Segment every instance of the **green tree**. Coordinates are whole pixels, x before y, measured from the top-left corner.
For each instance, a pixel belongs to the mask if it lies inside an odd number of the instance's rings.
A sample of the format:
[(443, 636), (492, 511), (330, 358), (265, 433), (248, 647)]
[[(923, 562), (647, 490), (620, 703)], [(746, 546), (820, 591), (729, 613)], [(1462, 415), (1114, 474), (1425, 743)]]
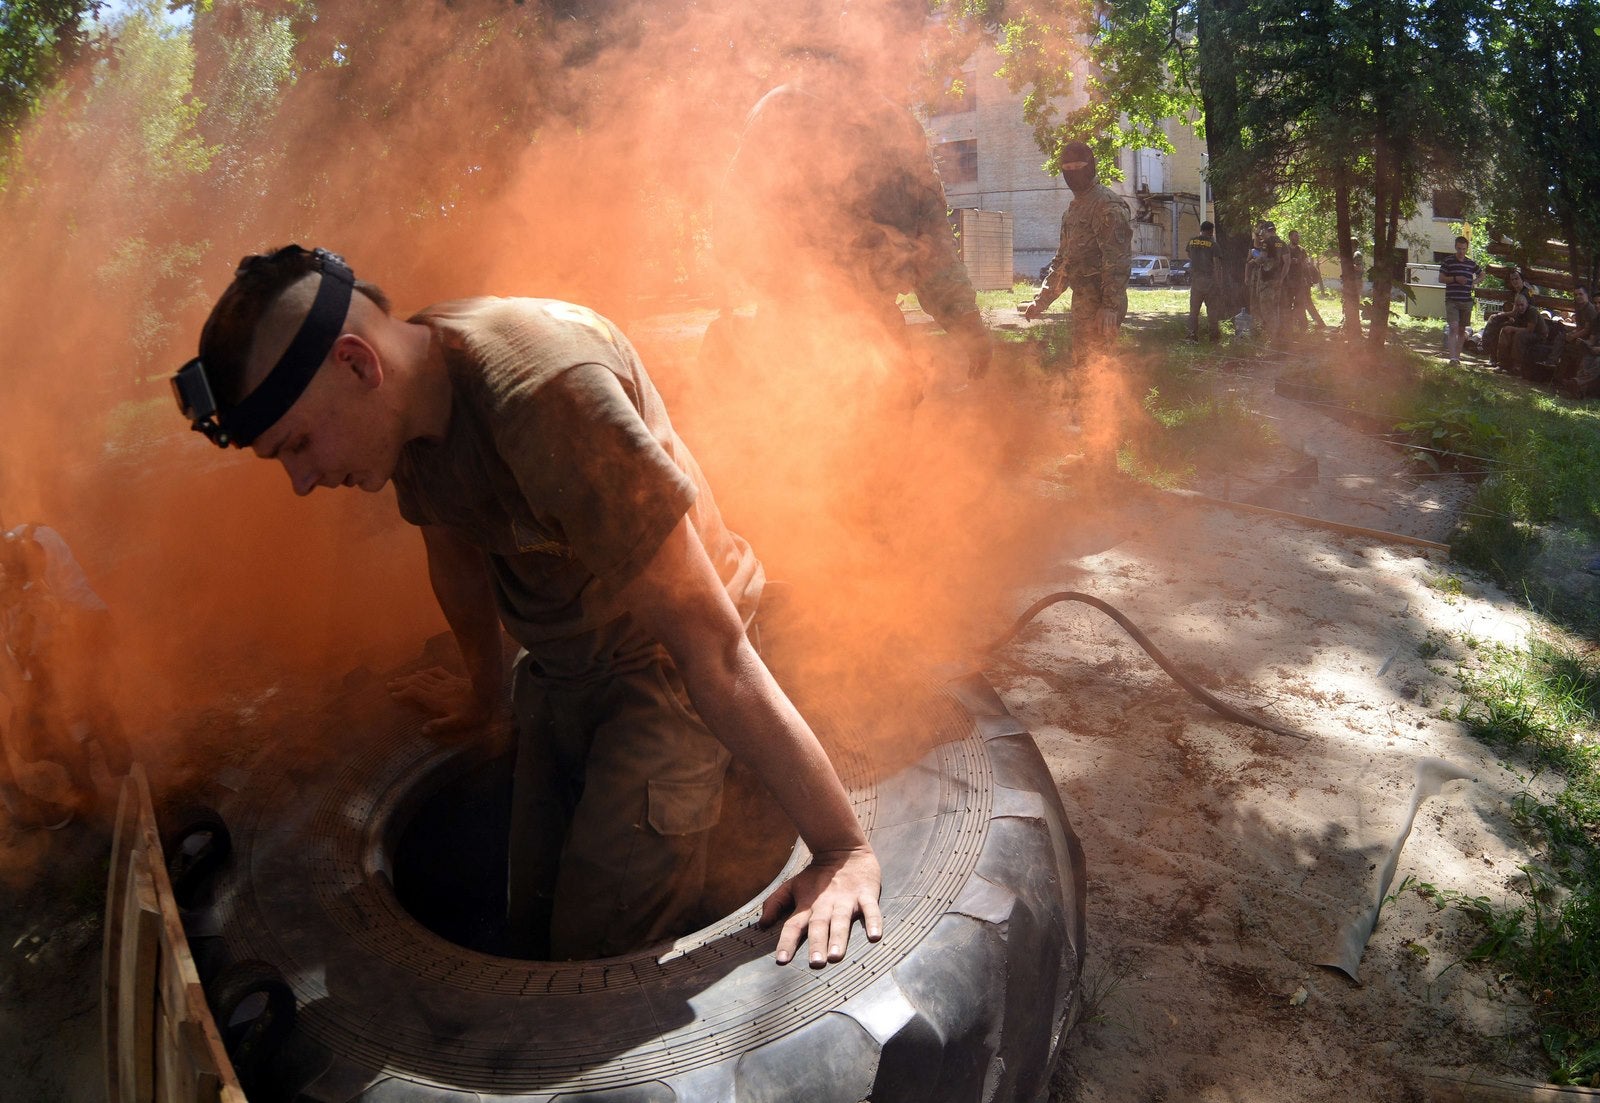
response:
[(91, 46), (97, 36), (93, 21), (104, 4), (102, 0), (12, 0), (0, 5), (0, 170), (18, 140), (22, 130), (38, 101)]
[(1534, 260), (1546, 239), (1568, 242), (1567, 268), (1574, 279), (1590, 283), (1600, 279), (1600, 141), (1594, 137), (1595, 120), (1600, 117), (1600, 8), (1588, 0), (1527, 0), (1495, 25), (1488, 37), (1501, 75), (1490, 91), (1496, 117), (1502, 124), (1494, 162), (1495, 178), (1488, 205), (1493, 225), (1525, 244), (1524, 262)]

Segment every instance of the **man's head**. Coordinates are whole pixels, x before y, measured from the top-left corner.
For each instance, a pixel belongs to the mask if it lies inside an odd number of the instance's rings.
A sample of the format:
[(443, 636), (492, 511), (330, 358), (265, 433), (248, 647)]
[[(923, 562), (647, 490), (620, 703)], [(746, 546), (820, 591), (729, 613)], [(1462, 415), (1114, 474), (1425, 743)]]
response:
[(1300, 236), (1298, 231), (1292, 230), (1289, 233), (1289, 240), (1292, 245), (1298, 246), (1300, 243)]
[(1524, 280), (1520, 270), (1516, 268), (1512, 268), (1508, 274), (1508, 284), (1513, 289), (1520, 289), (1524, 284)]
[(1210, 221), (1203, 221), (1200, 225), (1200, 235), (1206, 237), (1212, 237), (1215, 229), (1214, 224)]
[(1094, 187), (1097, 177), (1096, 159), (1093, 152), (1086, 143), (1075, 141), (1066, 144), (1062, 149), (1059, 162), (1062, 176), (1074, 193), (1079, 193)]
[(388, 319), (388, 299), (377, 287), (358, 281), (337, 255), (290, 246), (269, 255), (246, 257), (202, 329), (199, 356), (185, 365), (174, 382), (184, 413), (217, 444), (252, 448), (259, 456), (281, 459), (298, 493), (305, 494), (318, 485), (358, 485), (376, 491), (389, 479), (400, 443), (388, 440), (395, 422), (384, 402), (369, 402), (384, 378), (381, 332)]
[(1461, 259), (1465, 258), (1469, 242), (1467, 238), (1463, 236), (1456, 236), (1454, 243), (1454, 248), (1457, 258)]
[(1519, 293), (1514, 296), (1512, 310), (1514, 315), (1522, 315), (1530, 308), (1530, 301), (1526, 294)]
[(1579, 286), (1574, 289), (1574, 296), (1576, 304), (1580, 306), (1588, 304), (1590, 300), (1590, 295), (1588, 291), (1585, 287)]

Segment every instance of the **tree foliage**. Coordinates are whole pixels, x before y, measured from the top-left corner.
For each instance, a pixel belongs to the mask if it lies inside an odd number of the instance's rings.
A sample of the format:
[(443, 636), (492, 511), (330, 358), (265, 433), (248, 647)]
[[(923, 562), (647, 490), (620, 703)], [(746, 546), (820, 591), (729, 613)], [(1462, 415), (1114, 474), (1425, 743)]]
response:
[[(1025, 109), (1044, 151), (1053, 155), (1069, 138), (1089, 139), (1103, 153), (1126, 144), (1167, 148), (1160, 124), (1191, 105), (1198, 105), (1206, 137), (1224, 273), (1239, 269), (1249, 224), (1290, 195), (1321, 204), (1332, 214), (1332, 233), (1346, 287), (1359, 287), (1363, 274), (1373, 279), (1375, 301), (1387, 303), (1404, 219), (1416, 210), (1417, 197), (1436, 185), (1472, 192), (1481, 186), (1486, 119), (1471, 91), (1493, 83), (1492, 59), (1483, 47), (1494, 11), (1492, 0), (1145, 0), (1094, 5), (971, 0), (966, 6), (999, 25), (1010, 78), (1032, 90)], [(1383, 342), (1388, 315), (1374, 311), (1373, 340)], [(1347, 329), (1360, 331), (1355, 297), (1347, 301)], [(1371, 265), (1362, 273), (1355, 258), (1363, 243)], [(1558, 7), (1571, 0), (1541, 0)]]
[(35, 104), (54, 84), (59, 74), (71, 66), (92, 44), (96, 36), (92, 21), (104, 5), (103, 0), (9, 0), (0, 6), (0, 164), (14, 145)]
[(1527, 245), (1530, 260), (1544, 241), (1557, 238), (1570, 244), (1568, 267), (1574, 277), (1593, 283), (1600, 275), (1600, 139), (1594, 132), (1600, 114), (1600, 7), (1589, 0), (1527, 0), (1494, 26), (1487, 39), (1502, 76), (1489, 88), (1499, 126), (1493, 187), (1486, 203), (1494, 226)]

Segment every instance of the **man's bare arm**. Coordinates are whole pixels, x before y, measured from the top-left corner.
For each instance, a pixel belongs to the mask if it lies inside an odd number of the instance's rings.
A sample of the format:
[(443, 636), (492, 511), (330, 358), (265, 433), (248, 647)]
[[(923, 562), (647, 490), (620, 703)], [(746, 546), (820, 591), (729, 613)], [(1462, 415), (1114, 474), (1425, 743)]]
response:
[(879, 898), (881, 876), (878, 863), (850, 805), (848, 795), (815, 735), (780, 688), (746, 637), (744, 626), (693, 528), (682, 518), (642, 572), (623, 589), (621, 598), (644, 630), (660, 641), (671, 655), (698, 712), (713, 733), (767, 785), (814, 854), (812, 864), (768, 898), (763, 907), (763, 923), (770, 923), (791, 904), (794, 910), (780, 934), (776, 960), (783, 964), (793, 957), (803, 932), (809, 940), (809, 963), (814, 967), (843, 958), (854, 917), (860, 915), (870, 941), (880, 937), (882, 925)]
[(459, 646), (468, 677), (465, 682), (435, 667), (391, 682), (390, 689), (396, 698), (414, 703), (437, 716), (423, 730), (434, 733), (479, 726), (497, 718), (502, 709), (503, 657), (500, 626), (487, 555), (444, 526), (422, 526), (432, 589)]

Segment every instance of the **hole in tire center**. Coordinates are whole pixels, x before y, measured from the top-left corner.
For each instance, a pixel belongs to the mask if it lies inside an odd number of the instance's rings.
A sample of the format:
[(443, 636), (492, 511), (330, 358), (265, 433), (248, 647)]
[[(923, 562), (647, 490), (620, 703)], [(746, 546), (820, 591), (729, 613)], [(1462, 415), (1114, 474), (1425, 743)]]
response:
[[(512, 804), (512, 755), (505, 755), (471, 766), (421, 796), (408, 812), (400, 812), (386, 835), (387, 864), (400, 905), (423, 926), (448, 941), (468, 949), (504, 957), (541, 960), (548, 957), (548, 914), (534, 918), (531, 930), (511, 930), (507, 920), (507, 876)], [(728, 771), (719, 823), (709, 832), (707, 883), (695, 918), (670, 937), (681, 937), (732, 913), (756, 896), (778, 874), (792, 851), (796, 832), (759, 783), (736, 766)]]

